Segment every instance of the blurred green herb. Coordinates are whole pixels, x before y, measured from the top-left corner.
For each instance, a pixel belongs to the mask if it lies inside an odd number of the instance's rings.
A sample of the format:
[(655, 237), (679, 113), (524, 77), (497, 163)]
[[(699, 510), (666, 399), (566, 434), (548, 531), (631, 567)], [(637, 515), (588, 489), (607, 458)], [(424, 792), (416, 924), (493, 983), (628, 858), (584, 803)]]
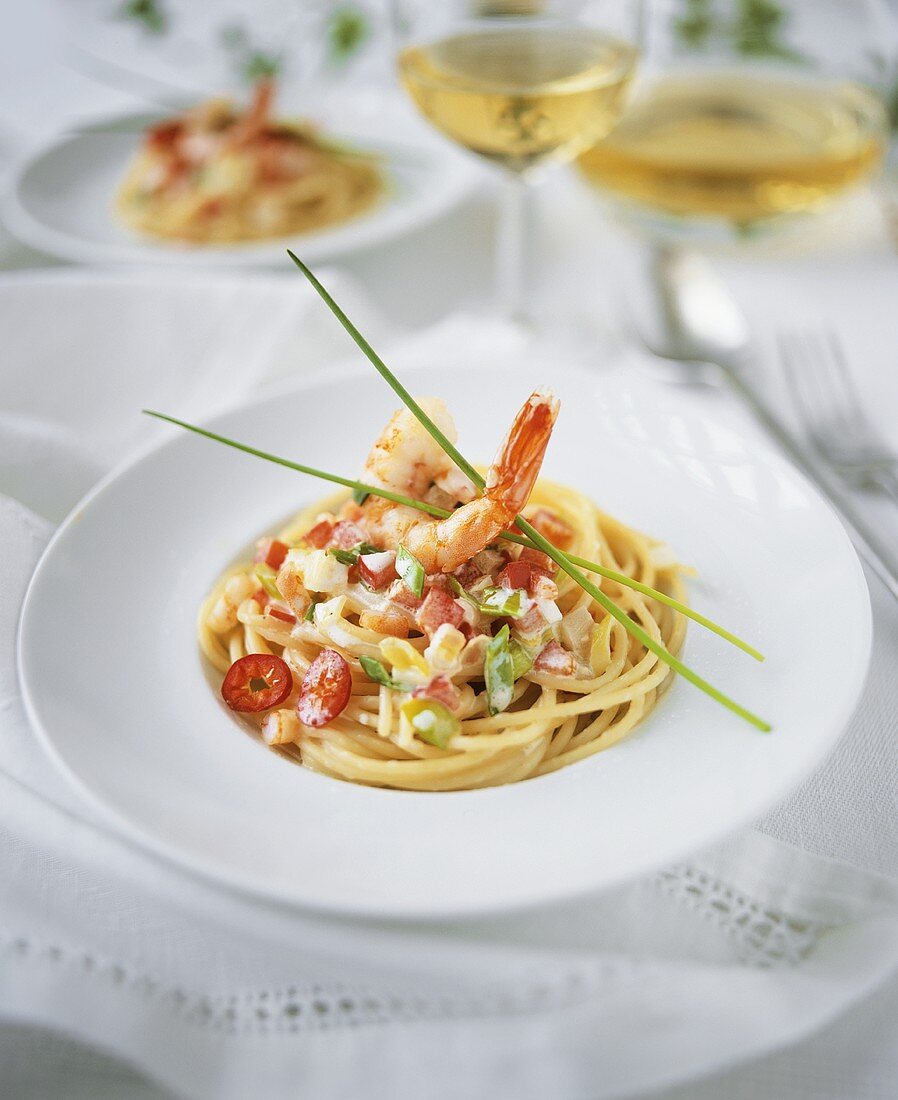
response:
[(119, 18), (139, 23), (146, 32), (153, 34), (163, 34), (167, 28), (168, 22), (168, 17), (162, 5), (156, 0), (126, 0), (117, 13)]
[(220, 42), (227, 52), (231, 54), (234, 66), (238, 74), (246, 83), (253, 84), (259, 80), (276, 76), (281, 72), (282, 59), (280, 55), (266, 52), (253, 43), (245, 28), (237, 23), (223, 27), (219, 35)]
[(681, 16), (674, 20), (673, 27), (676, 34), (684, 44), (691, 48), (698, 49), (703, 47), (714, 30), (715, 22), (712, 10), (712, 0), (685, 0), (685, 13)]
[(692, 50), (704, 50), (714, 39), (720, 43), (729, 43), (735, 52), (744, 57), (774, 57), (795, 62), (804, 61), (803, 55), (786, 44), (782, 37), (788, 23), (788, 11), (776, 0), (736, 0), (734, 16), (730, 19), (714, 11), (714, 0), (683, 0), (684, 12), (672, 22), (673, 31), (683, 45)]
[(330, 60), (334, 63), (342, 63), (354, 54), (369, 36), (371, 30), (368, 18), (360, 8), (351, 4), (342, 4), (333, 10), (328, 19), (326, 31)]
[(783, 43), (780, 38), (789, 17), (781, 5), (773, 0), (740, 0), (738, 14), (734, 24), (733, 33), (734, 44), (738, 52), (744, 56), (778, 57), (782, 59), (795, 61), (801, 59), (801, 55)]
[(898, 132), (898, 60), (889, 57), (883, 53), (870, 51), (868, 54), (869, 68), (865, 76), (860, 78), (861, 82), (869, 85), (881, 97), (886, 113), (890, 132)]

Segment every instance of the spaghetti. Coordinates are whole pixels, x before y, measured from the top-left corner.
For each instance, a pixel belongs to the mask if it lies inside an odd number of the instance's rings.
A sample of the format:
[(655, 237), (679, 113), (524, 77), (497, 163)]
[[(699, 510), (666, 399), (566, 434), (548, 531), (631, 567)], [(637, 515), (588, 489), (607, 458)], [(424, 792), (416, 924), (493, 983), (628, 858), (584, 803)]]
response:
[(373, 157), (322, 141), (310, 128), (270, 119), (274, 84), (264, 80), (257, 85), (253, 103), (242, 116), (225, 100), (212, 100), (177, 118), (167, 120), (150, 129), (123, 182), (116, 200), (117, 214), (133, 229), (160, 238), (210, 244), (223, 244), (291, 235), (338, 224), (355, 217), (374, 204), (383, 193), (383, 181)]
[[(311, 557), (332, 552), (315, 546), (330, 523), (332, 542), (340, 513), (364, 525), (364, 512), (343, 493), (304, 510), (276, 537), (289, 550), (271, 594), (259, 585), (259, 563), (243, 563), (223, 574), (201, 607), (198, 624), (200, 649), (222, 675), (247, 654), (272, 654), (287, 662), (297, 687), (280, 708), (256, 719), (265, 741), (315, 771), (352, 782), (417, 791), (460, 790), (507, 783), (541, 775), (600, 752), (627, 737), (656, 704), (673, 673), (568, 577), (531, 571), (527, 591), (506, 589), (512, 563), (535, 563), (535, 556), (502, 541), (490, 545), (452, 573), (465, 619), (457, 625), (429, 622), (409, 596), (409, 637), (372, 629), (372, 624), (392, 625), (385, 613), (400, 579), (380, 594), (344, 564), (347, 574), (303, 613), (280, 592), (291, 564), (309, 578)], [(572, 488), (541, 480), (533, 486), (523, 515), (563, 536), (569, 550), (680, 598), (683, 573), (666, 548), (602, 512), (589, 498)], [(347, 702), (339, 714), (320, 728), (306, 725), (296, 716), (297, 689), (321, 654), (334, 651), (347, 665), (351, 681)], [(524, 665), (502, 712), (492, 713), (488, 660), (501, 616), (483, 617), (493, 589), (521, 592), (524, 602), (506, 622)], [(605, 579), (601, 589), (671, 653), (679, 652), (685, 633), (685, 620), (671, 609), (631, 589)], [(453, 717), (448, 736), (437, 744), (408, 720), (409, 709), (431, 704)], [(447, 584), (437, 575), (427, 577), (424, 599), (434, 587), (445, 593)], [(389, 682), (376, 682), (364, 666), (385, 668)], [(382, 550), (359, 554), (356, 563), (383, 558)]]

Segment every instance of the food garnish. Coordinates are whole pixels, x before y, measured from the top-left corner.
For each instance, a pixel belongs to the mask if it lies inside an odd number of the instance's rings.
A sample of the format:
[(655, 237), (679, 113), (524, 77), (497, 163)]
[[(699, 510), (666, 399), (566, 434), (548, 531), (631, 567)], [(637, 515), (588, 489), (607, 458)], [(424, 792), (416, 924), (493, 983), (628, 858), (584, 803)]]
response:
[(246, 713), (256, 713), (277, 706), (287, 698), (293, 689), (293, 678), (289, 667), (283, 659), (272, 654), (248, 654), (233, 663), (227, 673), (221, 687), (222, 697), (231, 710)]

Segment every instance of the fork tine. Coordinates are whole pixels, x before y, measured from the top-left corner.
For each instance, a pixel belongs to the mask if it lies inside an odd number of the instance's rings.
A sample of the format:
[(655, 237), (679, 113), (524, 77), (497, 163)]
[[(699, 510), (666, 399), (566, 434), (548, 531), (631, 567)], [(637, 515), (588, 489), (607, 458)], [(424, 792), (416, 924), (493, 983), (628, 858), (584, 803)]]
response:
[(854, 433), (855, 426), (852, 421), (851, 412), (842, 395), (843, 385), (839, 370), (833, 357), (826, 335), (815, 335), (810, 337), (813, 348), (814, 368), (816, 372), (817, 388), (823, 402), (824, 399), (828, 409), (828, 422), (834, 433), (844, 439)]
[(847, 415), (868, 435), (873, 433), (855, 381), (847, 362), (841, 342), (834, 330), (828, 330), (825, 341), (828, 348), (832, 366), (832, 376), (839, 388)]
[(810, 384), (809, 356), (806, 342), (795, 333), (780, 334), (778, 341), (780, 357), (783, 364), (788, 387), (804, 430), (808, 434), (815, 446), (820, 447), (820, 437), (816, 426), (826, 419), (820, 412), (819, 390)]

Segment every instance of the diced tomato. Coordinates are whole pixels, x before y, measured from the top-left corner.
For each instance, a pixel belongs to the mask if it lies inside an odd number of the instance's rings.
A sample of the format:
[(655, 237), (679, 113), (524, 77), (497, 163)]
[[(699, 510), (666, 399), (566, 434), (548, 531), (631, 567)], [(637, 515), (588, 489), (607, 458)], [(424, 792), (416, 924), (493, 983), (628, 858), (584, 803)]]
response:
[(334, 650), (324, 649), (312, 662), (303, 680), (296, 709), (299, 719), (304, 725), (316, 728), (325, 726), (342, 712), (349, 702), (352, 684), (350, 668), (346, 660)]
[(458, 689), (447, 675), (439, 674), (426, 685), (417, 687), (411, 693), (413, 698), (430, 698), (441, 702), (451, 710), (457, 710), (461, 702), (461, 698)]
[(397, 579), (390, 586), (386, 594), (389, 599), (395, 603), (412, 611), (416, 611), (420, 607), (423, 602), (421, 598), (412, 593), (402, 580)]
[(533, 606), (521, 617), (511, 622), (512, 626), (517, 633), (526, 636), (535, 636), (541, 634), (547, 627), (548, 623), (538, 606)]
[(220, 216), (225, 209), (226, 203), (224, 199), (220, 197), (213, 197), (204, 202), (200, 207), (197, 212), (200, 217), (206, 217), (211, 218)]
[(348, 550), (365, 541), (365, 532), (354, 522), (350, 520), (339, 520), (334, 527), (328, 545), (332, 547)]
[(524, 547), (518, 560), (528, 562), (535, 568), (548, 576), (554, 576), (557, 572), (558, 566), (548, 555), (534, 548), (528, 547)]
[(508, 564), (501, 572), (498, 579), (500, 584), (509, 589), (524, 589), (531, 597), (545, 599), (554, 599), (558, 594), (558, 588), (554, 581), (543, 572), (540, 567), (532, 562), (518, 560)]
[(225, 676), (221, 689), (222, 697), (230, 709), (240, 712), (255, 713), (277, 706), (287, 698), (293, 689), (292, 673), (284, 660), (272, 654), (248, 654), (233, 663)]
[(265, 538), (258, 542), (254, 562), (263, 563), (276, 570), (280, 569), (289, 548), (284, 542), (271, 538)]
[(464, 620), (464, 611), (460, 604), (441, 588), (432, 586), (415, 616), (419, 626), (429, 635), (435, 633), (439, 626), (445, 623), (458, 627)]
[(447, 574), (440, 573), (429, 576), (425, 580), (425, 589), (428, 590), (434, 587), (438, 588), (447, 593), (452, 593), (452, 588)]
[(573, 527), (560, 517), (548, 509), (540, 508), (529, 518), (529, 522), (548, 540), (561, 549), (565, 549), (571, 544), (575, 533)]
[(303, 540), (308, 544), (317, 549), (322, 549), (327, 546), (330, 542), (335, 525), (332, 519), (326, 517), (321, 519), (303, 536)]
[(510, 590), (519, 589), (529, 589), (533, 572), (531, 564), (525, 561), (514, 561), (505, 566), (500, 573), (498, 579), (499, 584)]
[(374, 589), (379, 589), (383, 588), (396, 578), (395, 562), (396, 556), (395, 551), (384, 551), (384, 552), (360, 555), (358, 561), (358, 568), (361, 579), (370, 587)]
[(576, 668), (576, 660), (574, 654), (564, 648), (556, 641), (552, 639), (535, 658), (534, 667), (539, 670), (562, 676), (573, 675)]
[(267, 605), (270, 599), (269, 594), (262, 588), (258, 588), (253, 594), (251, 598), (254, 600), (263, 608)]
[(170, 149), (181, 135), (184, 125), (179, 121), (166, 121), (156, 125), (149, 130), (147, 136), (148, 147), (162, 150)]
[(266, 615), (287, 623), (295, 624), (297, 620), (295, 615), (281, 608), (274, 606), (268, 606), (266, 609)]
[(553, 580), (544, 574), (532, 569), (530, 583), (528, 586), (528, 594), (535, 599), (540, 599), (555, 600), (558, 595), (558, 586)]

